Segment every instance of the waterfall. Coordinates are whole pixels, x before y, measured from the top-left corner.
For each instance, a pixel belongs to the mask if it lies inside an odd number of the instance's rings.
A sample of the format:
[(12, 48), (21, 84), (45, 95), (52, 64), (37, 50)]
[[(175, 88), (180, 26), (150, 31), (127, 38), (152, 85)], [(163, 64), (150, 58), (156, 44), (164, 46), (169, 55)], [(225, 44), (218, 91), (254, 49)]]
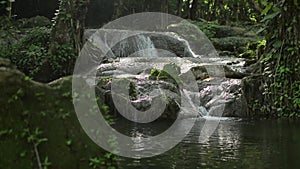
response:
[(148, 36), (145, 34), (139, 34), (127, 37), (128, 35), (124, 32), (120, 37), (121, 41), (117, 42), (115, 46), (112, 47), (112, 51), (114, 52), (117, 57), (158, 57), (158, 52), (149, 36)]
[(134, 31), (127, 30), (105, 29), (96, 30), (94, 29), (87, 29), (84, 34), (84, 38), (92, 43), (97, 47), (102, 50), (104, 57), (108, 58), (141, 57), (182, 57), (194, 57), (195, 55), (191, 49), (187, 41), (181, 38), (174, 33), (170, 32), (156, 32)]
[[(110, 29), (103, 29), (99, 30), (86, 30), (85, 35), (86, 39), (97, 48), (102, 49), (102, 47), (107, 49), (103, 51), (92, 53), (93, 56), (104, 57), (108, 61), (100, 66), (101, 72), (99, 76), (131, 79), (135, 83), (139, 93), (140, 98), (136, 98), (131, 102), (134, 106), (139, 107), (143, 110), (149, 107), (151, 100), (147, 98), (149, 93), (153, 90), (153, 86), (158, 87), (164, 86), (168, 92), (175, 95), (177, 90), (173, 90), (172, 82), (166, 81), (161, 81), (156, 84), (148, 79), (149, 73), (153, 67), (162, 70), (167, 63), (174, 63), (182, 69), (181, 72), (186, 72), (191, 70), (197, 79), (197, 84), (199, 89), (200, 103), (196, 109), (199, 111), (199, 115), (206, 118), (215, 117), (221, 117), (223, 112), (228, 116), (239, 114), (243, 111), (241, 104), (243, 104), (240, 90), (241, 79), (231, 79), (225, 77), (225, 70), (229, 74), (240, 73), (243, 69), (236, 70), (230, 68), (240, 68), (244, 62), (240, 62), (239, 66), (233, 64), (234, 59), (224, 57), (220, 57), (212, 51), (212, 55), (199, 55), (201, 51), (197, 53), (190, 46), (189, 42), (175, 33), (169, 32), (151, 32)], [(97, 35), (89, 39), (89, 37), (93, 32)], [(177, 97), (172, 97), (176, 102)], [(206, 49), (203, 53), (209, 53)], [(144, 85), (148, 83), (152, 85)]]
[(134, 47), (136, 52), (132, 55), (139, 57), (158, 57), (158, 53), (157, 50), (154, 45), (150, 38), (145, 35), (141, 34), (139, 34), (133, 38), (135, 39), (134, 41), (135, 45)]

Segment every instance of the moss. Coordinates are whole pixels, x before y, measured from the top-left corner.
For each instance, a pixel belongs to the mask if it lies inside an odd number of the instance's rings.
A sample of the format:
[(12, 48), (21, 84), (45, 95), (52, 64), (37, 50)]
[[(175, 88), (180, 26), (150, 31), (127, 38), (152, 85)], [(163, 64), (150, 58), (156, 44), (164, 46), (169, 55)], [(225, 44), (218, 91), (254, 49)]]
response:
[[(179, 83), (179, 79), (178, 77), (176, 78), (180, 73), (180, 66), (179, 68), (176, 64), (170, 63), (171, 64), (166, 64), (163, 69), (164, 70), (159, 70), (154, 68), (154, 69), (151, 70), (150, 77), (148, 78), (156, 80), (157, 79), (163, 80), (164, 79), (171, 79), (175, 81), (176, 80), (178, 80)], [(172, 75), (168, 74), (171, 73)]]

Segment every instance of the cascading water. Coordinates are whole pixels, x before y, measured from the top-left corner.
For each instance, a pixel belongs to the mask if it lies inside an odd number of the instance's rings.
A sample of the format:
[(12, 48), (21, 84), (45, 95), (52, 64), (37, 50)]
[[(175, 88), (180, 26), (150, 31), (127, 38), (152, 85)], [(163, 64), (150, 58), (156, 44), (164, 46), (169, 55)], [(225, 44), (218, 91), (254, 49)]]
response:
[[(133, 32), (125, 30), (101, 30), (97, 32), (104, 41), (106, 46), (111, 47), (108, 53), (112, 53), (107, 57), (121, 58), (118, 64), (110, 64), (108, 70), (106, 71), (105, 65), (102, 65), (103, 70), (101, 70), (102, 74), (109, 75), (110, 72), (120, 78), (133, 78), (138, 94), (137, 98), (132, 103), (143, 108), (143, 106), (149, 106), (149, 99), (151, 103), (150, 92), (156, 84), (144, 85), (150, 81), (147, 81), (147, 76), (142, 76), (141, 72), (149, 72), (154, 66), (158, 69), (162, 69), (164, 64), (169, 63), (174, 63), (191, 70), (195, 67), (204, 67), (206, 72), (210, 72), (209, 77), (197, 79), (199, 90), (200, 99), (199, 112), (200, 116), (207, 117), (213, 116), (220, 117), (223, 113), (217, 111), (221, 110), (219, 105), (224, 105), (235, 99), (232, 93), (233, 89), (230, 89), (239, 84), (239, 80), (233, 81), (226, 79), (224, 73), (214, 71), (213, 67), (223, 66), (230, 62), (230, 59), (226, 58), (196, 55), (191, 49), (186, 40), (173, 33), (167, 32)], [(188, 62), (179, 60), (177, 60), (183, 57), (186, 57)], [(117, 70), (117, 74), (112, 71), (112, 67)], [(199, 73), (195, 71), (195, 75), (199, 75)], [(167, 84), (169, 90), (171, 84)], [(173, 54), (169, 54), (164, 51), (167, 51)], [(86, 33), (86, 38), (89, 36)], [(134, 73), (131, 76), (130, 73)], [(143, 102), (140, 105), (139, 102)]]
[(158, 57), (158, 53), (153, 43), (150, 38), (145, 36), (145, 35), (140, 34), (135, 37), (138, 39), (134, 42), (138, 43), (136, 44), (137, 48), (136, 51), (139, 51), (137, 52), (138, 56), (143, 57)]
[(143, 34), (139, 34), (137, 35), (121, 41), (116, 45), (120, 48), (118, 51), (118, 56), (125, 57), (158, 57), (158, 54), (156, 49), (153, 43), (150, 38)]

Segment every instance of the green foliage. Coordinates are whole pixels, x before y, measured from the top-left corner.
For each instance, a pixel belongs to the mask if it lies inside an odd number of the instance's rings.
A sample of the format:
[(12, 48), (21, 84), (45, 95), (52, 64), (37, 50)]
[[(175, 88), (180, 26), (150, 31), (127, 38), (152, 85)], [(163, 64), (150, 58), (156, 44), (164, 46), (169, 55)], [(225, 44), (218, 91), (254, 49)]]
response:
[(197, 24), (197, 22), (192, 22), (192, 23), (197, 25), (199, 29), (208, 37), (211, 38), (216, 36), (216, 27), (217, 23), (215, 22), (210, 22), (203, 20), (203, 24), (199, 24), (199, 23)]
[(100, 111), (102, 114), (104, 118), (109, 125), (113, 125), (115, 122), (114, 118), (111, 115), (110, 109), (109, 106), (104, 103), (103, 102), (98, 96), (96, 99), (96, 101), (98, 106), (94, 108), (96, 109), (93, 111), (97, 111), (97, 110), (99, 106)]
[(162, 70), (154, 69), (152, 69), (150, 75), (150, 77), (148, 78), (155, 79), (172, 79), (172, 77), (166, 72)]
[(35, 128), (35, 130), (34, 131), (30, 131), (30, 129), (29, 128), (25, 128), (23, 131), (22, 136), (24, 136), (25, 137), (26, 135), (28, 143), (32, 143), (36, 146), (37, 146), (43, 142), (47, 142), (49, 140), (46, 138), (41, 138), (42, 133), (43, 133), (39, 128)]
[(49, 63), (53, 71), (53, 74), (54, 78), (60, 77), (72, 74), (74, 64), (75, 64), (77, 56), (76, 52), (72, 44), (64, 44), (62, 45), (57, 47), (55, 52), (50, 56), (49, 61), (50, 59)]
[(44, 82), (48, 82), (52, 80), (56, 79), (60, 77), (72, 74), (73, 69), (76, 59), (76, 52), (74, 49), (73, 45), (69, 44), (57, 45), (56, 50), (50, 54), (49, 49), (50, 29), (46, 27), (37, 27), (28, 30), (30, 31), (26, 31), (26, 35), (22, 35), (21, 39), (17, 41), (17, 38), (12, 38), (13, 35), (18, 36), (18, 34), (14, 34), (7, 39), (13, 39), (12, 41), (0, 46), (0, 57), (9, 58), (17, 67), (17, 68), (23, 72), (31, 78), (38, 81)]
[(0, 5), (5, 7), (5, 11), (6, 10), (8, 14), (8, 18), (11, 18), (12, 16), (12, 12), (13, 2), (14, 4), (15, 0), (1, 0), (0, 3)]
[(266, 40), (260, 40), (256, 42), (250, 42), (247, 44), (245, 52), (239, 55), (240, 57), (245, 58), (254, 59), (258, 60), (260, 56), (264, 51), (266, 47)]
[(150, 74), (150, 78), (157, 79), (173, 79), (173, 77), (168, 73), (166, 72), (171, 72), (177, 75), (180, 73), (180, 69), (176, 64), (172, 63), (165, 65), (163, 69), (164, 70), (159, 70), (154, 68), (154, 69), (151, 70)]
[(51, 165), (52, 164), (49, 160), (48, 157), (45, 157), (45, 158), (42, 164), (43, 168), (44, 169), (48, 169)]
[(115, 163), (113, 162), (118, 160), (117, 156), (116, 156), (111, 153), (107, 153), (102, 157), (93, 157), (89, 159), (89, 166), (94, 169), (97, 169), (105, 167), (105, 168), (110, 169), (114, 169), (118, 168), (113, 164)]
[(263, 65), (263, 75), (265, 76), (264, 83), (264, 101), (265, 109), (262, 111), (273, 113), (278, 117), (300, 117), (299, 109), (300, 83), (300, 61), (299, 57), (300, 55), (299, 51), (300, 41), (299, 31), (300, 21), (300, 16), (299, 14), (300, 8), (299, 4), (289, 1), (280, 0), (278, 3), (274, 4), (272, 2), (266, 3), (266, 7), (262, 14), (262, 15), (266, 15), (262, 21), (266, 24), (266, 29), (268, 33), (266, 37), (267, 41), (267, 47), (265, 56), (261, 61)]
[(0, 57), (4, 57), (10, 59), (13, 63), (17, 65), (18, 69), (19, 69), (31, 77), (35, 77), (34, 76), (39, 70), (41, 66), (41, 65), (47, 56), (47, 42), (49, 38), (49, 35), (50, 31), (46, 28), (36, 28), (32, 30), (17, 43), (7, 47), (2, 50), (4, 51), (0, 53)]
[(18, 89), (16, 93), (12, 95), (10, 99), (8, 99), (8, 103), (15, 103), (13, 102), (17, 101), (24, 96), (24, 90), (20, 88), (21, 89)]

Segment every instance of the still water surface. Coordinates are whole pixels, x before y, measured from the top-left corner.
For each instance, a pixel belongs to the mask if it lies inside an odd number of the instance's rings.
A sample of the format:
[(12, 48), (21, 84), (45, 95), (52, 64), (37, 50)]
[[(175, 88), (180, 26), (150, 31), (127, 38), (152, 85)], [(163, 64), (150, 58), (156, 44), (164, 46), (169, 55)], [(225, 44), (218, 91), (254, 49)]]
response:
[[(300, 121), (292, 120), (250, 120), (228, 119), (221, 121), (217, 129), (207, 142), (201, 143), (198, 140), (200, 132), (202, 128), (203, 120), (198, 120), (192, 130), (182, 142), (172, 149), (165, 153), (158, 156), (136, 160), (137, 159), (121, 158), (118, 166), (123, 169), (211, 169), (296, 169), (300, 169)], [(116, 129), (125, 134), (130, 135), (145, 134), (154, 135), (163, 131), (171, 124), (164, 122), (156, 122), (152, 124), (144, 125), (137, 125), (133, 123), (129, 123), (125, 120), (121, 120), (116, 123)]]

